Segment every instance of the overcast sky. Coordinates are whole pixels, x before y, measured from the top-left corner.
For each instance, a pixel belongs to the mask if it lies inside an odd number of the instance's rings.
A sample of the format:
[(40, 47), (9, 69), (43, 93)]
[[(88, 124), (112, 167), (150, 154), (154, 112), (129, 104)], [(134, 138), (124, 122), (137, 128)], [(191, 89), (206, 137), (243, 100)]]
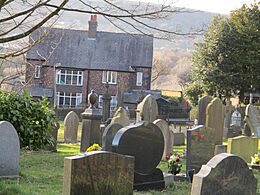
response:
[(158, 3), (162, 4), (165, 2), (169, 3), (173, 3), (174, 6), (191, 8), (193, 9), (197, 9), (199, 10), (212, 12), (224, 14), (229, 14), (230, 11), (241, 7), (244, 4), (250, 5), (250, 4), (254, 3), (254, 0), (174, 0), (138, 0), (140, 1), (147, 2)]

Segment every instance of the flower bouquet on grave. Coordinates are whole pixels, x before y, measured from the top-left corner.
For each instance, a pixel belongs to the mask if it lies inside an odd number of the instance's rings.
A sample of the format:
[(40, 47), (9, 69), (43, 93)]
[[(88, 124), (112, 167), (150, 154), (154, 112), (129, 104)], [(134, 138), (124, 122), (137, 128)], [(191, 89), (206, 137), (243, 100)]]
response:
[(87, 148), (86, 152), (98, 151), (102, 150), (102, 147), (99, 146), (99, 144), (95, 144), (95, 142), (93, 145), (88, 148)]
[(260, 165), (260, 154), (255, 154), (253, 158), (251, 155), (251, 165)]
[(181, 164), (181, 159), (179, 155), (173, 155), (175, 154), (171, 155), (168, 161), (168, 173), (174, 174), (175, 175), (179, 173), (180, 173), (182, 165)]

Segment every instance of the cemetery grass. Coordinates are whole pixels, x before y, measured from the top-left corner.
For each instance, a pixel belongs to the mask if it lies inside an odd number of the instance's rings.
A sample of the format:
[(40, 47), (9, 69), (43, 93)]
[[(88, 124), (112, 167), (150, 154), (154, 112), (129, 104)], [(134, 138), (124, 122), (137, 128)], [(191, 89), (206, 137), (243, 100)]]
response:
[[(66, 144), (62, 143), (64, 139), (64, 125), (61, 121), (58, 137), (58, 152), (36, 151), (31, 151), (21, 150), (20, 167), (20, 179), (0, 179), (0, 195), (61, 195), (63, 189), (64, 157), (78, 154), (80, 145), (79, 144)], [(191, 184), (186, 182), (175, 182), (174, 186), (172, 186), (162, 191), (155, 191), (153, 190), (145, 192), (134, 192), (134, 195), (155, 195), (159, 194), (168, 195), (186, 195), (190, 194)], [(186, 146), (175, 146), (173, 152), (181, 155)], [(258, 187), (257, 194), (260, 194), (260, 172), (254, 170), (255, 176), (258, 180)], [(158, 167), (165, 172), (167, 172), (167, 162), (161, 162)], [(78, 131), (78, 141), (80, 141), (82, 123), (80, 123)], [(185, 174), (185, 158), (182, 161), (182, 171), (181, 173)]]
[[(78, 154), (80, 145), (78, 144), (58, 144), (58, 152), (36, 151), (27, 151), (23, 150), (21, 151), (20, 168), (20, 176), (19, 180), (14, 179), (6, 180), (0, 180), (0, 195), (61, 195), (63, 188), (63, 161), (65, 156), (69, 156)], [(155, 190), (144, 192), (134, 192), (134, 195), (155, 195), (159, 194), (170, 195), (186, 195), (190, 194), (191, 184), (184, 182), (177, 182), (172, 186), (162, 191), (153, 191)], [(257, 194), (260, 194), (260, 172), (254, 170), (255, 176), (258, 180), (258, 186)], [(161, 162), (159, 166), (163, 171), (167, 171), (167, 162)], [(182, 151), (185, 146), (179, 146), (174, 148), (178, 151)], [(185, 161), (181, 162), (185, 164)]]

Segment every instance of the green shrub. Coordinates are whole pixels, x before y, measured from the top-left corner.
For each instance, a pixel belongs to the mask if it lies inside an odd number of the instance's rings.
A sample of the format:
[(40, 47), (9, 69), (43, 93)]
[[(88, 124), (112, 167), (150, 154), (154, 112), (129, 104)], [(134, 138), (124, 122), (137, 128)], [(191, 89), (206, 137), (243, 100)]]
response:
[(43, 100), (33, 101), (32, 98), (26, 93), (20, 94), (1, 92), (0, 90), (0, 120), (8, 121), (13, 124), (19, 136), (21, 148), (27, 148), (33, 150), (41, 149), (45, 146), (54, 142), (51, 136), (51, 133), (53, 130), (55, 122), (55, 113), (49, 107), (49, 103), (45, 97)]

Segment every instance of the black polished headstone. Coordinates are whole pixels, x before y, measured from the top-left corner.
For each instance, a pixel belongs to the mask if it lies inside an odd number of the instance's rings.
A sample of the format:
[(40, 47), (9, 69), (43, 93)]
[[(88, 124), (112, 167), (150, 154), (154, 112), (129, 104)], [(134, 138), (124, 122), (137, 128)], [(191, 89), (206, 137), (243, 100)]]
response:
[(115, 135), (121, 128), (122, 128), (124, 127), (120, 124), (116, 123), (111, 123), (113, 124), (109, 124), (105, 129), (102, 136), (102, 149), (106, 151), (112, 151), (112, 142)]
[(164, 148), (164, 139), (163, 135), (161, 131), (157, 126), (152, 123), (141, 121), (139, 123), (122, 128), (118, 131), (114, 137), (112, 144), (112, 150), (117, 153), (136, 157), (135, 158), (135, 168), (134, 189), (140, 190), (155, 189), (164, 189), (165, 185), (163, 178), (162, 170), (156, 168), (160, 161), (162, 157)]

